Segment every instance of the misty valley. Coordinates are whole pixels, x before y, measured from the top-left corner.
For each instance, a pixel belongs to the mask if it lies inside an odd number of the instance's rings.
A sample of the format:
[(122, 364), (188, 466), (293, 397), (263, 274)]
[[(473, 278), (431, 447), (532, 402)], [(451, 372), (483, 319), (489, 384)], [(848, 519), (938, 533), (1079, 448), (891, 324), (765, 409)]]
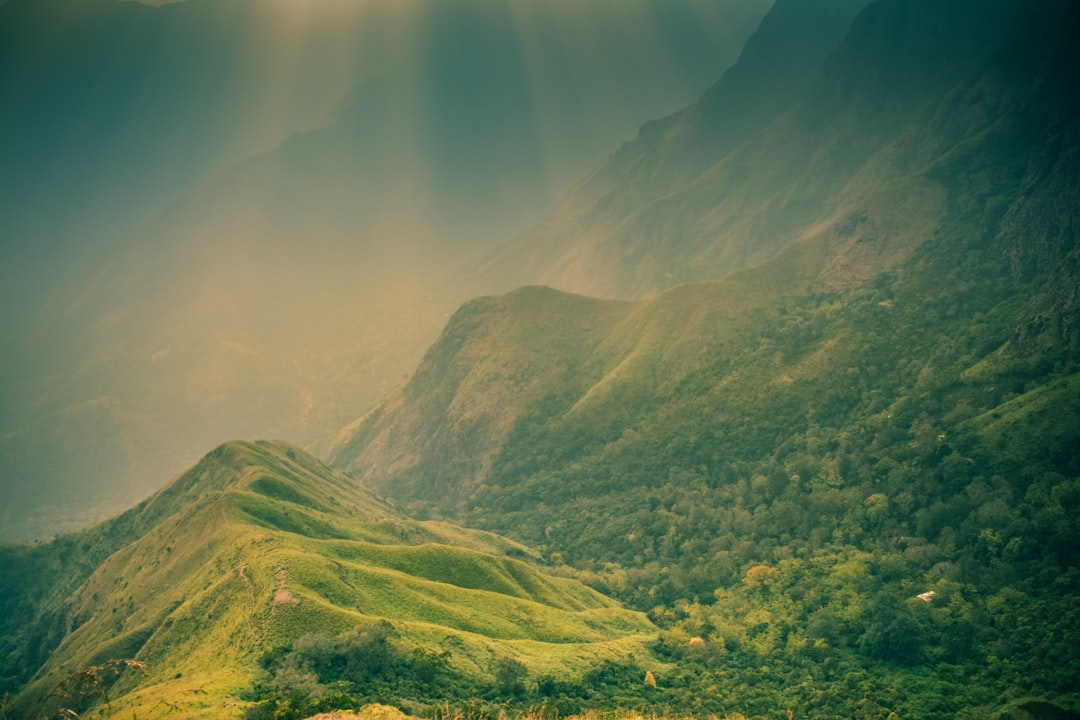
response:
[(281, 720), (755, 720), (768, 718), (1070, 720), (1080, 713), (1080, 7), (1069, 0), (671, 0), (6, 0), (0, 3), (0, 324), (5, 350), (0, 359), (0, 717)]

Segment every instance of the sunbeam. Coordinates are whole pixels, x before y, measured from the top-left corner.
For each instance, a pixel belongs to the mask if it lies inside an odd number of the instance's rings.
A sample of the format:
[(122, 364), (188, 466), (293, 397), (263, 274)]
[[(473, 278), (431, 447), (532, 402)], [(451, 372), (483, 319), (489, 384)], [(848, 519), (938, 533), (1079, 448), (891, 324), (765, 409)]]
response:
[[(711, 4), (654, 0), (468, 0), (189, 0), (162, 4), (87, 0), (58, 10), (19, 0), (0, 11), (6, 97), (2, 111), (9, 171), (2, 176), (3, 330), (7, 346), (1, 437), (22, 438), (3, 449), (14, 480), (2, 489), (12, 513), (60, 498), (75, 504), (97, 494), (134, 500), (217, 438), (267, 433), (313, 441), (380, 397), (406, 374), (459, 302), (502, 286), (475, 283), (471, 273), (495, 247), (539, 220), (557, 198), (648, 121), (682, 106), (716, 79), (738, 52), (736, 25), (745, 37), (769, 4), (761, 0), (710, 12)], [(73, 487), (71, 464), (85, 465), (74, 446), (94, 448), (103, 477)], [(59, 447), (49, 422), (66, 409), (65, 425), (80, 443)], [(33, 458), (51, 451), (53, 469), (42, 469)]]

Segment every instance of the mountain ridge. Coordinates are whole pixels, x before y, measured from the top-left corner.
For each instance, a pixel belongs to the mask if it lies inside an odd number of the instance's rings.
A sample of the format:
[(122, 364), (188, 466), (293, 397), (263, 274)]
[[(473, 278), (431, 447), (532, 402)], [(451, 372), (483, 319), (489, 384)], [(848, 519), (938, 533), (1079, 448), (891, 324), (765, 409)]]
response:
[[(367, 443), (377, 444), (395, 457), (386, 466), (408, 468), (431, 447), (453, 447), (470, 437), (504, 438), (511, 428), (507, 421), (523, 399), (531, 398), (538, 379), (562, 378), (565, 383), (575, 384), (576, 362), (565, 357), (566, 352), (576, 356), (588, 349), (611, 320), (625, 315), (634, 304), (615, 301), (596, 301), (539, 287), (524, 287), (499, 298), (485, 297), (464, 304), (447, 323), (443, 343), (432, 347), (421, 362), (415, 376), (416, 382), (405, 385), (400, 395), (393, 394), (366, 417), (372, 419), (398, 412), (410, 403), (421, 399), (423, 406), (412, 412), (415, 428), (390, 436), (367, 437), (356, 422), (351, 427), (360, 432), (342, 431), (330, 455), (343, 457)], [(436, 418), (445, 412), (460, 417), (461, 429), (449, 434), (433, 431), (424, 418)], [(486, 408), (473, 408), (460, 404), (460, 396), (480, 392), (493, 399)], [(492, 460), (483, 454), (459, 459), (476, 472), (482, 473)], [(510, 354), (503, 353), (483, 339), (502, 337)], [(545, 333), (545, 329), (565, 323), (564, 334), (556, 338)], [(458, 471), (449, 467), (431, 467), (436, 477), (453, 474)], [(424, 395), (435, 388), (446, 388), (430, 399)], [(456, 492), (451, 485), (446, 487), (447, 492)]]
[[(1058, 198), (1071, 196), (1064, 163), (1072, 162), (1076, 153), (1066, 150), (1054, 164), (1046, 161), (1048, 150), (1076, 137), (1079, 122), (1058, 82), (1076, 60), (1068, 24), (1060, 26), (1049, 45), (1035, 40), (1045, 28), (1011, 3), (996, 6), (1001, 14), (979, 32), (999, 39), (989, 50), (974, 42), (977, 50), (966, 66), (944, 81), (951, 90), (934, 89), (930, 105), (936, 112), (925, 137), (902, 124), (870, 189), (856, 191), (860, 197), (838, 209), (823, 222), (811, 226), (769, 262), (728, 276), (726, 280), (677, 287), (640, 307), (636, 315), (665, 304), (677, 305), (686, 316), (652, 323), (652, 332), (624, 317), (628, 329), (617, 331), (618, 323), (608, 323), (606, 331), (629, 339), (622, 344), (621, 360), (609, 362), (601, 377), (636, 355), (635, 344), (664, 345), (656, 340), (696, 317), (711, 314), (741, 321), (788, 298), (811, 298), (872, 285), (887, 276), (921, 271), (915, 268), (933, 267), (932, 272), (956, 274), (939, 264), (960, 250), (949, 247), (988, 248), (1004, 261), (988, 260), (982, 271), (1026, 298), (1033, 309), (1048, 297), (1047, 287), (1059, 287), (1076, 247), (1073, 214)], [(1061, 211), (1048, 213), (1063, 225), (1050, 244), (1040, 237), (1041, 224), (1017, 222), (1016, 215), (1032, 217), (1029, 206), (1039, 207), (1050, 201)], [(907, 11), (903, 3), (884, 4), (860, 15), (853, 27), (877, 33), (890, 13)], [(948, 46), (947, 37), (957, 33), (968, 39), (962, 13), (952, 6), (943, 12), (943, 35), (932, 42), (940, 49)], [(422, 397), (429, 389), (446, 392), (455, 383), (420, 382), (419, 375), (402, 390), (396, 408)], [(428, 357), (455, 355), (459, 335), (468, 329), (452, 321), (443, 340), (429, 351)], [(855, 57), (861, 72), (872, 74), (857, 54), (877, 44), (858, 38), (844, 43), (854, 50), (835, 53), (826, 63), (838, 67), (838, 58)], [(1063, 314), (1054, 327), (1061, 333), (1043, 339), (1059, 353), (1061, 341), (1069, 342), (1069, 293), (1063, 293)], [(1004, 337), (1012, 338), (1012, 352), (1024, 353), (1015, 336), (1034, 323), (1023, 312), (1013, 315)], [(367, 478), (371, 463), (354, 464), (357, 454), (341, 447), (331, 456), (341, 465)], [(910, 169), (893, 161), (905, 152), (940, 142)], [(1024, 250), (1039, 253), (1041, 272), (1020, 272)], [(695, 294), (695, 287), (712, 296), (695, 303), (679, 303), (673, 298)], [(596, 352), (616, 345), (610, 337), (587, 345)], [(1027, 21), (1026, 34), (1012, 35), (1018, 13)], [(1054, 9), (1040, 20), (1051, 24), (1064, 5), (1051, 3)], [(428, 428), (411, 436), (422, 446), (421, 436), (434, 437), (438, 432)], [(1038, 73), (1034, 80), (1013, 70), (1018, 64)], [(423, 417), (445, 416), (445, 410), (428, 408)], [(799, 151), (809, 157), (821, 151), (812, 145)], [(450, 404), (470, 402), (466, 392)], [(706, 353), (684, 362), (709, 361)], [(473, 361), (477, 372), (486, 372), (482, 361)], [(368, 428), (387, 421), (369, 418)], [(862, 174), (874, 171), (860, 160)], [(533, 323), (538, 333), (548, 326)], [(512, 308), (515, 295), (504, 298)], [(1013, 38), (1003, 50), (1003, 38)]]

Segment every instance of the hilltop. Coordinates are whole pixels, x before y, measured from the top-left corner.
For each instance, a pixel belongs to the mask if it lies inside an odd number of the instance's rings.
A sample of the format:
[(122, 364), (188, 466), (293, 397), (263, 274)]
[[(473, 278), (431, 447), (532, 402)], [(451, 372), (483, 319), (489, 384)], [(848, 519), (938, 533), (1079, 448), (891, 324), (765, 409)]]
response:
[[(581, 584), (545, 574), (528, 548), (492, 535), (435, 522), (414, 522), (302, 451), (282, 443), (231, 443), (221, 446), (144, 503), (100, 526), (37, 546), (2, 546), (0, 554), (8, 589), (3, 599), (4, 684), (28, 682), (11, 706), (15, 716), (48, 715), (64, 703), (79, 703), (73, 680), (83, 669), (129, 659), (142, 664), (148, 675), (128, 667), (108, 689), (113, 717), (145, 716), (165, 703), (187, 717), (237, 717), (243, 691), (262, 675), (267, 652), (287, 653), (298, 639), (322, 633), (326, 642), (349, 631), (371, 633), (404, 648), (421, 647), (431, 654), (434, 670), (489, 683), (500, 659), (519, 661), (530, 672), (569, 678), (583, 674), (593, 664), (639, 652), (653, 630), (649, 622)], [(74, 696), (47, 697), (57, 687)]]

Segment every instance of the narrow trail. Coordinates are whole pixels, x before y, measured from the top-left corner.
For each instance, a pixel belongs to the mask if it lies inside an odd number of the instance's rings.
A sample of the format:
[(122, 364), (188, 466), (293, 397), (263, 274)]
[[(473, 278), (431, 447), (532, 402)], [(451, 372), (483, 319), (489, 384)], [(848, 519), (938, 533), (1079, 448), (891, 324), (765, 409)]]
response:
[(251, 609), (249, 615), (249, 628), (253, 642), (257, 642), (257, 636), (255, 622), (256, 609), (257, 603), (253, 584), (245, 572), (246, 568), (246, 563), (241, 563), (238, 568), (239, 575), (243, 580), (248, 589), (250, 600)]

